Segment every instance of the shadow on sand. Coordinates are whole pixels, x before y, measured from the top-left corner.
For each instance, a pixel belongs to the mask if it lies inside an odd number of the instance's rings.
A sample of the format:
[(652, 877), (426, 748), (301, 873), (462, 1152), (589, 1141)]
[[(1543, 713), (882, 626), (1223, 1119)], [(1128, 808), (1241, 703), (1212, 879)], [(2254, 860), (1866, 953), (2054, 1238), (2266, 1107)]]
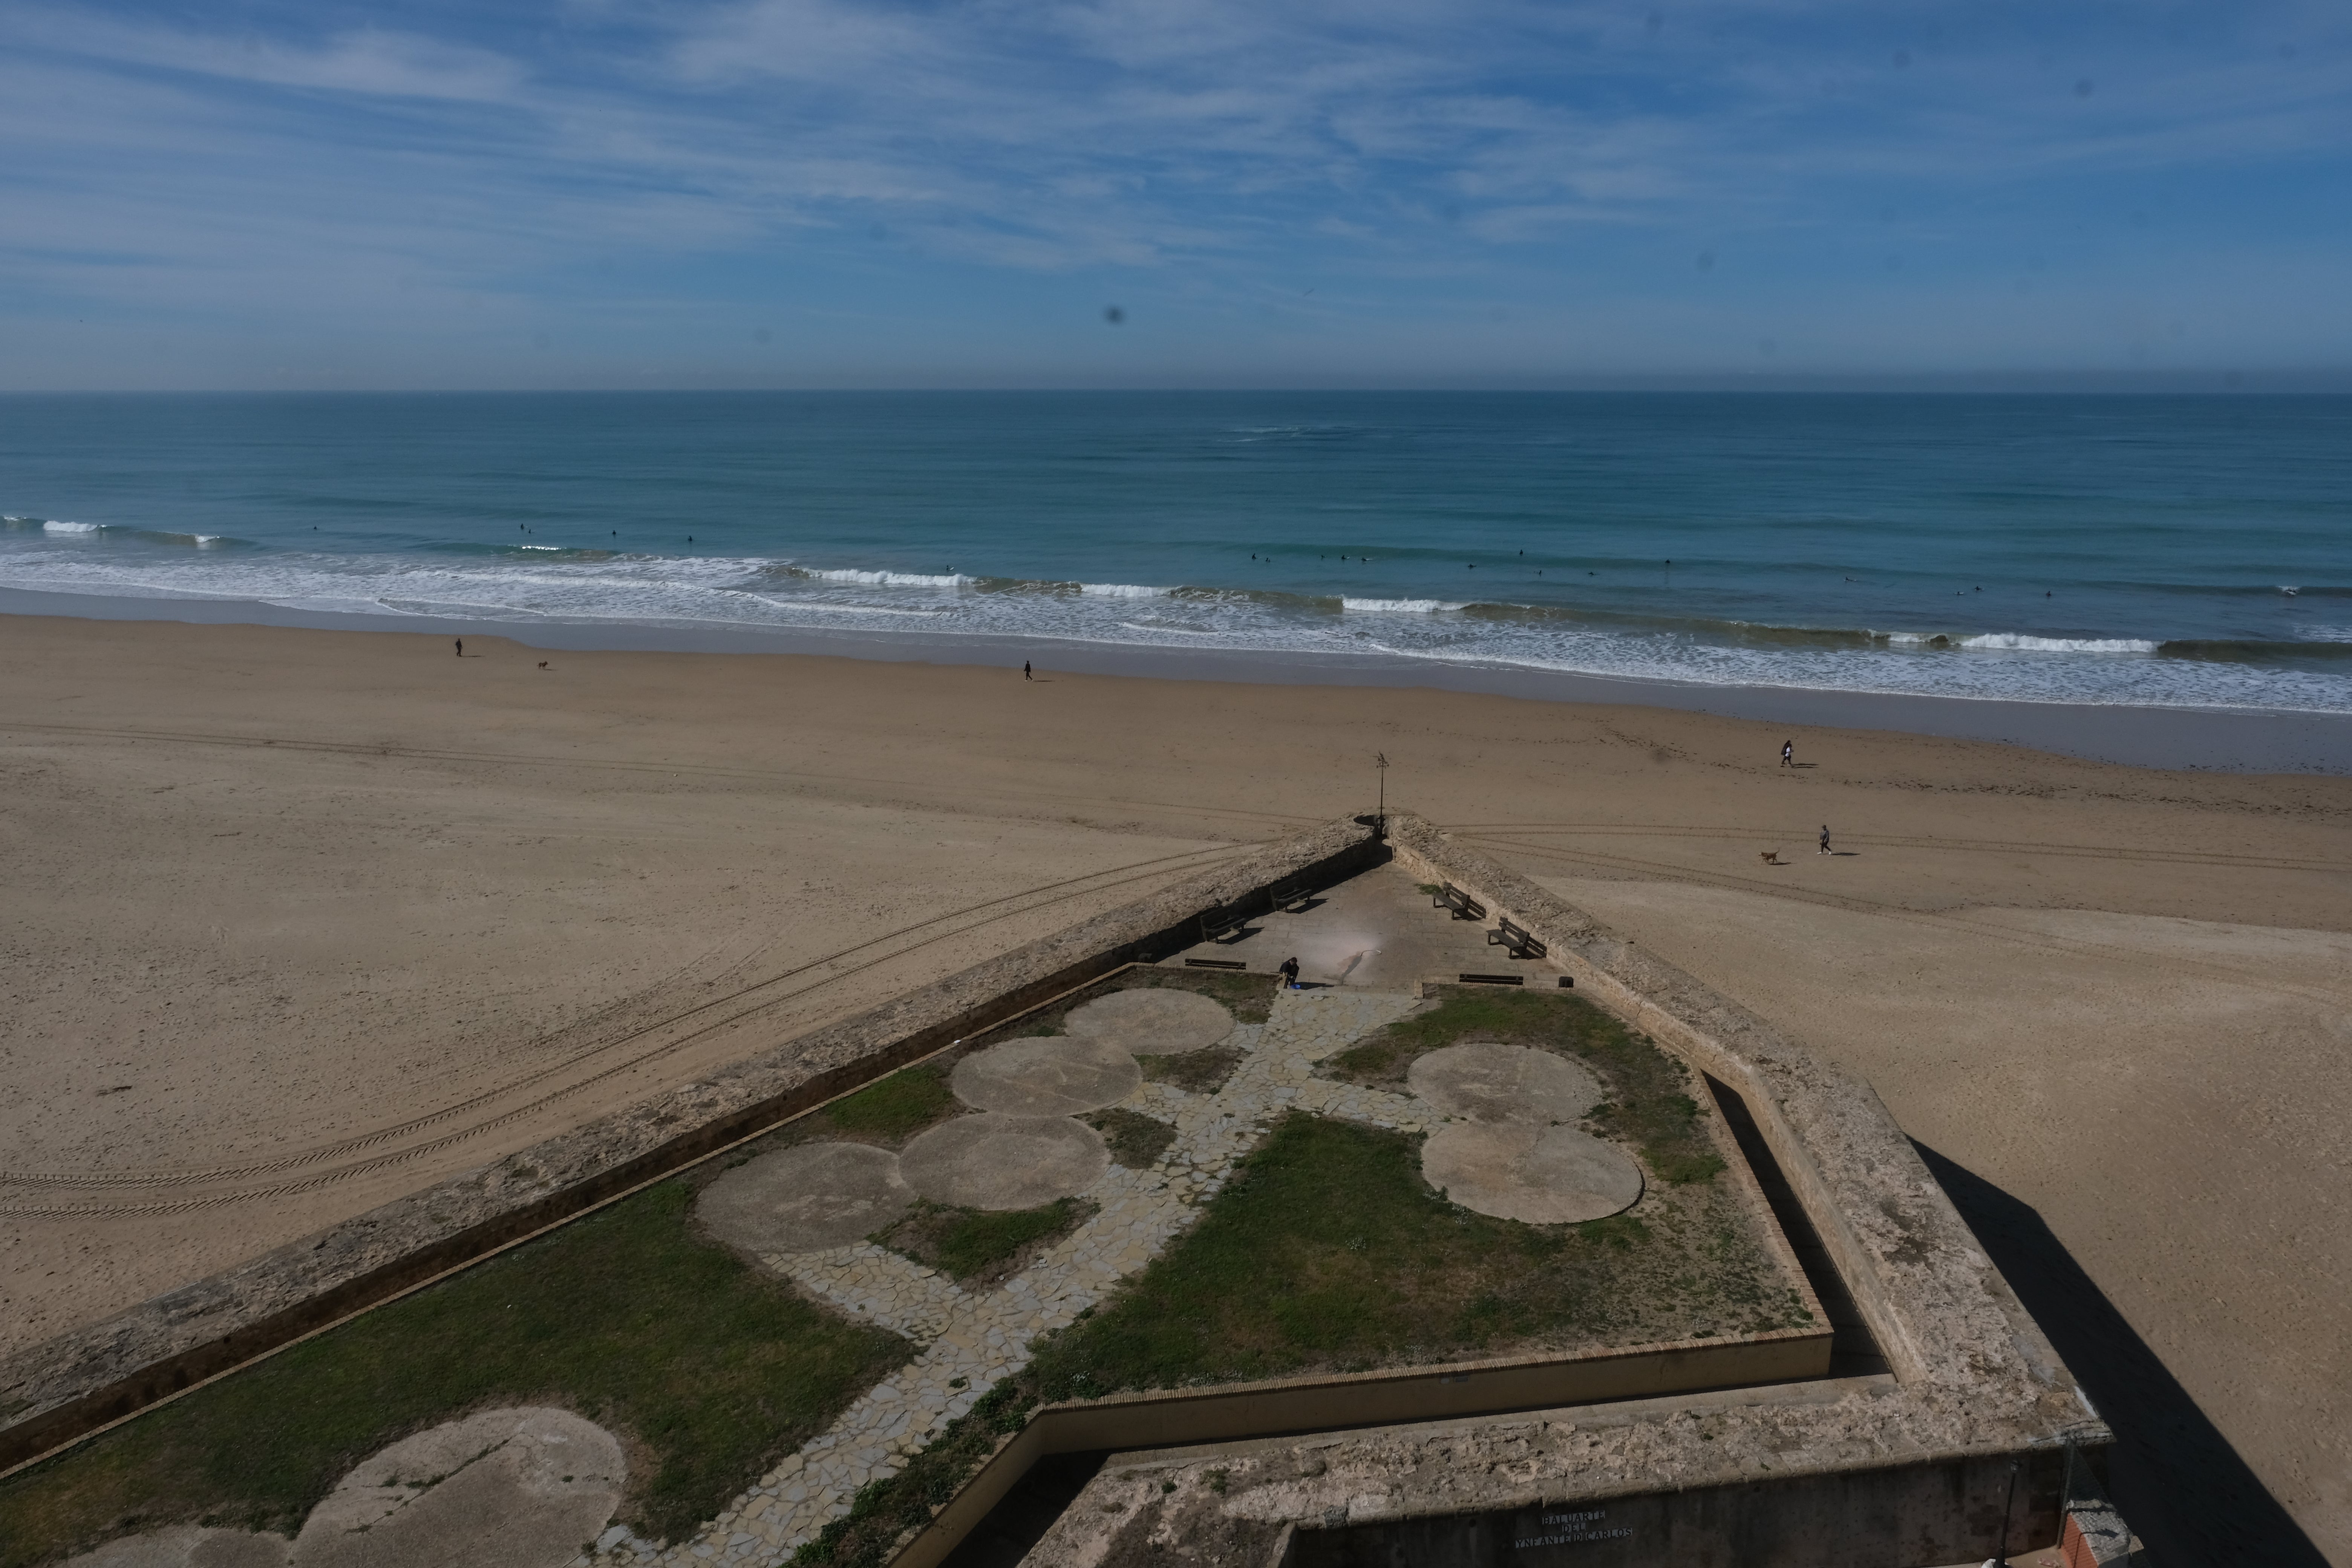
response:
[(2116, 1504), (2145, 1543), (2155, 1568), (2196, 1568), (2226, 1563), (2263, 1563), (2267, 1568), (2327, 1568), (2326, 1560), (2142, 1339), (2071, 1256), (2033, 1208), (1915, 1139), (1914, 1145), (1991, 1258), (2117, 1435), (2108, 1475)]

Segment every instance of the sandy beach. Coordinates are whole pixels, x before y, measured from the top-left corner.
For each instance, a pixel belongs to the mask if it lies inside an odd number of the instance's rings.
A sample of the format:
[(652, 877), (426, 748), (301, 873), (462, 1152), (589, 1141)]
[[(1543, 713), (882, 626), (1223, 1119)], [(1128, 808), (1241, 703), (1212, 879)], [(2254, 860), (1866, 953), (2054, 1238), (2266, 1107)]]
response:
[(805, 657), (544, 648), (393, 633), (0, 616), (7, 1018), (0, 1029), (0, 1349), (33, 1343), (1122, 901), (1242, 846), (1372, 805), (1383, 751), (1389, 795), (1523, 870), (1872, 1079), (2088, 1382), (2117, 1388), (2130, 1505), (2171, 1515), (2278, 1505), (2330, 1560), (2352, 1563), (2351, 1179), (2340, 1151), (2351, 1106), (2352, 779), (2153, 771), (1967, 740), (1428, 689), (1229, 683)]

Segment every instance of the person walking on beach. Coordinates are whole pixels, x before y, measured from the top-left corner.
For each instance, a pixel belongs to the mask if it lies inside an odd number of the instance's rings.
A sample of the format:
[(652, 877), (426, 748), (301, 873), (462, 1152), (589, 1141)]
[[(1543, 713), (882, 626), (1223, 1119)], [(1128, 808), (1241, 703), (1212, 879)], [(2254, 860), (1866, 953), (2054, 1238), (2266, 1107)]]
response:
[(1287, 959), (1278, 967), (1278, 973), (1283, 976), (1286, 989), (1298, 989), (1298, 979), (1300, 969), (1299, 961), (1295, 956)]
[(1034, 680), (1034, 676), (1031, 662), (1024, 660), (1024, 680)]
[(1830, 830), (1825, 824), (1821, 827), (1818, 853), (1822, 855), (1830, 855), (1833, 853), (1831, 847)]
[(1793, 740), (1785, 740), (1780, 753), (1780, 765), (1785, 768), (1793, 767)]
[(455, 639), (456, 657), (463, 658), (463, 645), (462, 638)]

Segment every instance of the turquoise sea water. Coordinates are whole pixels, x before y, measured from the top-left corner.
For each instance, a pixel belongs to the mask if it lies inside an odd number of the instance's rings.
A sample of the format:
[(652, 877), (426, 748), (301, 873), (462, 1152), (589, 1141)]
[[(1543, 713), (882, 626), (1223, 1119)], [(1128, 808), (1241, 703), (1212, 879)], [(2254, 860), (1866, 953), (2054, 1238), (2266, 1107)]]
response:
[(2069, 701), (2352, 711), (2352, 398), (1192, 393), (0, 397), (0, 587), (133, 597), (200, 597), (383, 616), (836, 629), (1393, 657), (1714, 683)]

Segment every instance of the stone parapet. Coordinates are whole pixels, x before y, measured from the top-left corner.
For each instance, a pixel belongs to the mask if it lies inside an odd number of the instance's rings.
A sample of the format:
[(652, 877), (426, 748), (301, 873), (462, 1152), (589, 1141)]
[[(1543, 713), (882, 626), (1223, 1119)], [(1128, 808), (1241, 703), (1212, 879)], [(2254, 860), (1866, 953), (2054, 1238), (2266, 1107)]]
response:
[(1442, 1565), (1496, 1561), (1498, 1539), (1524, 1551), (1572, 1546), (1597, 1563), (1701, 1560), (1841, 1568), (1898, 1561), (1959, 1561), (2055, 1543), (2069, 1449), (2102, 1449), (2111, 1435), (1866, 1081), (1793, 1044), (1760, 1017), (1607, 930), (1585, 912), (1409, 814), (1385, 823), (1396, 863), (1426, 882), (1449, 882), (1537, 937), (1582, 993), (1674, 1050), (1742, 1099), (1892, 1369), (1884, 1374), (1255, 1441), (1115, 1456), (1025, 1561), (1123, 1568), (1155, 1541), (1218, 1541), (1291, 1568), (1407, 1561)]
[(1277, 883), (1348, 877), (1386, 858), (1375, 829), (1346, 818), (1240, 854), (1204, 872), (829, 1026), (790, 1039), (736, 1065), (365, 1213), (228, 1269), (0, 1361), (0, 1472), (18, 1467), (161, 1401), (636, 1189), (1133, 961), (1154, 959), (1194, 942), (1202, 910), (1260, 902)]

